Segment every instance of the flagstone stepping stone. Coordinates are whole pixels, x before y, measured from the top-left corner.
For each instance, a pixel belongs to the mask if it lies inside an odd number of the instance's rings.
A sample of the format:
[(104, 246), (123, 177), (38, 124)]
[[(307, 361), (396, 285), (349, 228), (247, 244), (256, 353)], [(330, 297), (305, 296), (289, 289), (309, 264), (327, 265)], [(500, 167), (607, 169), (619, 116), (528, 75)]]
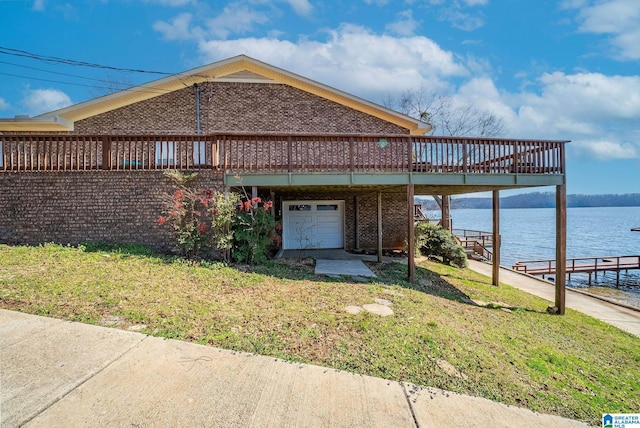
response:
[(345, 311), (355, 315), (359, 313), (364, 310), (370, 313), (385, 317), (393, 314), (393, 310), (389, 307), (394, 303), (388, 300), (379, 298), (375, 298), (374, 301), (376, 303), (361, 305), (363, 306), (349, 305), (345, 307)]
[(363, 308), (364, 309), (371, 313), (379, 315), (384, 317), (386, 316), (393, 315), (393, 311), (389, 306), (376, 303), (372, 304), (366, 304), (362, 306)]
[(345, 307), (345, 311), (348, 313), (356, 315), (365, 309), (361, 308), (363, 307), (353, 305), (349, 305)]

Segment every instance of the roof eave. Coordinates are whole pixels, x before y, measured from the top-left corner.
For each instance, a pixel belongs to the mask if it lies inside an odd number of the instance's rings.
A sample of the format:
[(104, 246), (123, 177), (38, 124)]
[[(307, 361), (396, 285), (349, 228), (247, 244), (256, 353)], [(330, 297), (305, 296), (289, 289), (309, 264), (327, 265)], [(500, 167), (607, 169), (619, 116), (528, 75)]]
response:
[(48, 118), (6, 119), (0, 119), (0, 131), (37, 131), (44, 132), (53, 131), (57, 132), (62, 131), (73, 131), (74, 127), (73, 123), (56, 115)]

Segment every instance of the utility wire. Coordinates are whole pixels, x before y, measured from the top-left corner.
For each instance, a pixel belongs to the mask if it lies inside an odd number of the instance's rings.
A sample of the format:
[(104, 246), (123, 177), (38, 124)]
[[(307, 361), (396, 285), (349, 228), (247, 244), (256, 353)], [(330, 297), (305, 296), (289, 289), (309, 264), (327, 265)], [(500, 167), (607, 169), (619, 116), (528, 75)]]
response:
[[(0, 72), (0, 75), (22, 78), (47, 82), (54, 83), (92, 88), (101, 89), (113, 90), (114, 89), (106, 86), (89, 85), (78, 83), (67, 82), (59, 81), (48, 79), (38, 78), (7, 73)], [(165, 94), (171, 91), (165, 90), (157, 90), (145, 89), (143, 90), (137, 90), (138, 92), (158, 94)], [(118, 89), (118, 91), (134, 91), (136, 87), (127, 87), (129, 88)]]
[[(94, 81), (111, 84), (122, 86), (130, 87), (134, 86), (129, 84), (120, 82), (93, 78), (85, 77), (73, 74), (58, 72), (19, 64), (4, 61), (0, 61), (0, 64), (4, 64), (38, 71), (65, 76)], [(65, 83), (63, 82), (56, 82), (59, 83)], [(24, 76), (22, 77), (29, 78)]]
[[(0, 46), (0, 54), (27, 58), (50, 63), (55, 63), (74, 66), (81, 66), (125, 72), (130, 72), (161, 75), (166, 76), (176, 76), (179, 82), (188, 88), (188, 85), (183, 82), (181, 78), (182, 73), (174, 73), (137, 69), (124, 68), (104, 65), (75, 60), (37, 54), (31, 52)], [(92, 86), (73, 83), (51, 81), (46, 79), (33, 78), (33, 80), (38, 80), (71, 85), (92, 87)], [(73, 75), (49, 71), (47, 72), (75, 77), (79, 77)], [(212, 76), (192, 75), (189, 77), (200, 77), (208, 79)], [(6, 75), (16, 77), (27, 78), (29, 77), (13, 75), (4, 73), (0, 73)], [(96, 88), (112, 90), (114, 88), (107, 88), (94, 86)], [(25, 66), (22, 67), (43, 71), (47, 71)], [(159, 92), (147, 91), (150, 93), (165, 93), (170, 91)], [(84, 79), (90, 79), (88, 78), (80, 77)], [(101, 81), (98, 79), (91, 79), (96, 80)]]
[(166, 72), (154, 71), (138, 69), (134, 69), (109, 66), (81, 61), (37, 54), (26, 51), (9, 48), (0, 46), (0, 54), (22, 57), (53, 63), (57, 63), (74, 66), (80, 66), (89, 67), (119, 71), (141, 73), (169, 76), (175, 74)]

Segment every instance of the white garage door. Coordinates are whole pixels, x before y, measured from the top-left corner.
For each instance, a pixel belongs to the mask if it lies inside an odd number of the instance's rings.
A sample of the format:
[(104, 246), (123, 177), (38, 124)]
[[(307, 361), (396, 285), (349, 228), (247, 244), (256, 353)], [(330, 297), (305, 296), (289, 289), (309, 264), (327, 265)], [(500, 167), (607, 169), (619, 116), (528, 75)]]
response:
[(343, 218), (344, 208), (344, 201), (330, 200), (320, 200), (316, 201), (283, 201), (283, 249), (327, 249), (344, 247), (343, 234), (344, 222)]

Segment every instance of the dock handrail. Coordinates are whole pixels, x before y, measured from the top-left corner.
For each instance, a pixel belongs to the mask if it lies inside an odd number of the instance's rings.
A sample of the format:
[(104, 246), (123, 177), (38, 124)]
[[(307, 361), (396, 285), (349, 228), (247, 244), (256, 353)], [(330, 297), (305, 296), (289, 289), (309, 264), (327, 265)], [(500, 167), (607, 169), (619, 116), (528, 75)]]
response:
[[(568, 258), (566, 261), (566, 273), (585, 273), (603, 271), (616, 271), (630, 269), (640, 269), (640, 255), (629, 255), (625, 256), (584, 257), (574, 258)], [(528, 260), (518, 261), (511, 267), (517, 271), (534, 275), (544, 275), (554, 273), (556, 268), (555, 259), (543, 259), (539, 260)]]
[(468, 241), (471, 242), (477, 242), (484, 247), (491, 247), (493, 243), (493, 233), (484, 231), (473, 230), (465, 229), (453, 229), (452, 233), (459, 238), (464, 247), (464, 242)]
[(483, 245), (475, 241), (473, 245), (472, 249), (474, 253), (478, 254), (484, 259), (488, 261), (493, 261), (493, 253), (489, 250)]
[(452, 232), (456, 237), (463, 248), (470, 250), (484, 259), (490, 261), (493, 259), (493, 253), (486, 248), (493, 246), (493, 233), (484, 231), (464, 229), (453, 229)]

